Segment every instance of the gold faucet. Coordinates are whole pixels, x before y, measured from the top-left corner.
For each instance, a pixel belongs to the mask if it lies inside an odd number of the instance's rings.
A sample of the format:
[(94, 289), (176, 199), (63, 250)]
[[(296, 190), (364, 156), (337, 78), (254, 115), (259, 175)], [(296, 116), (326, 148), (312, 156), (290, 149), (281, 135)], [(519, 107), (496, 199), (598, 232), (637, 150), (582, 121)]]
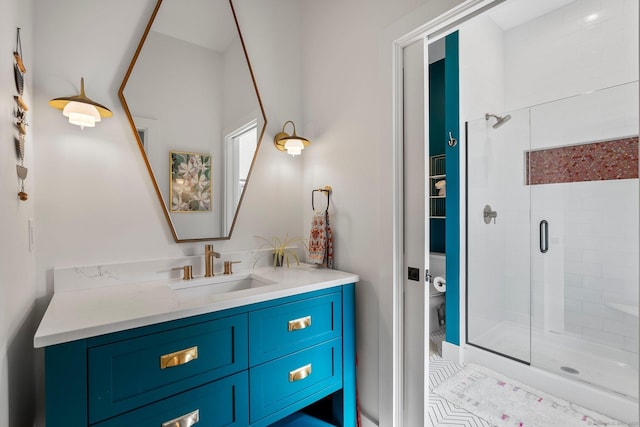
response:
[(220, 254), (214, 251), (212, 243), (205, 245), (205, 277), (214, 277), (214, 258), (220, 258)]
[(224, 274), (226, 275), (233, 274), (232, 267), (233, 264), (239, 263), (242, 261), (225, 261), (224, 264)]
[(192, 266), (190, 265), (185, 265), (182, 267), (172, 268), (172, 270), (182, 270), (183, 272), (183, 280), (189, 280), (193, 279), (192, 272)]

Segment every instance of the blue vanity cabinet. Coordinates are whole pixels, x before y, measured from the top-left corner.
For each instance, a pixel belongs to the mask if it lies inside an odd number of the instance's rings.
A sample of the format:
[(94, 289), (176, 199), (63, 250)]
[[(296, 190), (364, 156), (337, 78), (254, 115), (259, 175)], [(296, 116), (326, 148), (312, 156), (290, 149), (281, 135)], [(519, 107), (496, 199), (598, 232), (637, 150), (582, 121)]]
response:
[(200, 426), (219, 427), (225, 426), (232, 427), (244, 427), (249, 425), (247, 400), (248, 396), (247, 381), (247, 372), (243, 371), (234, 375), (212, 382), (192, 390), (186, 391), (177, 395), (151, 404), (134, 411), (129, 412), (93, 425), (97, 427), (149, 426), (164, 427), (170, 427), (194, 425)]
[(249, 313), (250, 357), (250, 365), (254, 366), (287, 354), (342, 336), (342, 292), (334, 292), (329, 294), (315, 296), (253, 311)]
[(356, 417), (355, 384), (354, 285), (350, 284), (287, 297), (51, 346), (45, 349), (46, 426), (90, 426), (102, 427), (127, 425), (156, 426), (195, 425), (202, 426), (240, 426), (265, 427), (277, 422), (277, 426), (299, 425), (301, 419), (309, 419), (310, 405), (322, 401), (320, 413), (314, 408), (317, 425), (354, 426)]

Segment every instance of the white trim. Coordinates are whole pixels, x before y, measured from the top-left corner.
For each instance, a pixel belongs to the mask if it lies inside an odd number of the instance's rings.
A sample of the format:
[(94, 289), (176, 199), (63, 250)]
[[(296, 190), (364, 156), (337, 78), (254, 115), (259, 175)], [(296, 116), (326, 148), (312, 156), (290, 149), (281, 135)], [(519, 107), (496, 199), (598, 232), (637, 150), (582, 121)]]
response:
[(403, 191), (404, 162), (403, 157), (403, 126), (404, 116), (402, 107), (403, 99), (403, 49), (405, 45), (394, 43), (393, 49), (394, 63), (394, 95), (395, 101), (392, 127), (394, 136), (393, 169), (394, 200), (393, 213), (393, 292), (394, 314), (393, 355), (395, 380), (393, 384), (394, 397), (393, 402), (394, 426), (403, 426), (404, 383), (403, 379), (404, 367), (402, 352), (404, 345), (403, 323), (404, 315), (403, 297), (404, 293), (404, 281), (402, 276), (404, 237), (404, 231), (403, 208), (404, 204)]
[[(380, 283), (385, 284), (391, 278), (391, 286), (380, 286), (379, 304), (380, 312), (379, 343), (379, 426), (402, 427), (402, 410), (404, 402), (402, 394), (403, 387), (401, 351), (403, 347), (403, 323), (402, 296), (404, 292), (404, 282), (402, 278), (403, 264), (403, 209), (402, 186), (403, 173), (402, 148), (402, 107), (403, 103), (402, 90), (402, 49), (416, 40), (425, 37), (431, 41), (437, 39), (446, 33), (446, 28), (488, 6), (503, 0), (468, 0), (450, 9), (447, 1), (433, 1), (419, 8), (386, 29), (380, 37), (380, 69), (381, 83), (384, 90), (383, 105), (391, 99), (390, 109), (382, 111), (383, 117), (391, 117), (391, 122), (382, 119), (382, 140), (389, 138), (392, 148), (389, 154), (386, 144), (382, 144), (382, 160), (391, 153), (392, 163), (390, 196), (392, 201), (391, 270), (381, 272)], [(381, 224), (385, 220), (382, 212)], [(428, 360), (424, 368), (428, 370)], [(437, 33), (437, 37), (428, 37)], [(383, 385), (390, 384), (390, 388)]]
[(241, 193), (239, 189), (239, 146), (234, 143), (235, 139), (241, 135), (252, 129), (257, 129), (258, 119), (253, 115), (236, 128), (229, 131), (225, 130), (224, 143), (224, 155), (223, 194), (224, 206), (222, 219), (224, 228), (224, 234), (227, 235), (230, 231), (234, 219)]
[(361, 417), (361, 427), (378, 427), (378, 424), (377, 424), (369, 418), (362, 414), (361, 413), (360, 419)]
[(444, 341), (442, 343), (442, 358), (449, 361), (457, 363), (462, 363), (462, 354), (461, 347), (457, 345)]

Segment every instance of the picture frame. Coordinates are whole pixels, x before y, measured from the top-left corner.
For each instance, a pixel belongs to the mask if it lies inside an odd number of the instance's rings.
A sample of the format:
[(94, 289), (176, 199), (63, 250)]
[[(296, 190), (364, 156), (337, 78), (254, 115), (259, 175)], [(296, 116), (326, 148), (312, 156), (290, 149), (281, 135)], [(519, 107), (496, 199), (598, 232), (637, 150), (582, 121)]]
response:
[(178, 151), (170, 151), (170, 195), (169, 202), (170, 212), (174, 213), (195, 212), (205, 212), (212, 211), (212, 179), (211, 175), (212, 161), (212, 155), (204, 153), (197, 153)]

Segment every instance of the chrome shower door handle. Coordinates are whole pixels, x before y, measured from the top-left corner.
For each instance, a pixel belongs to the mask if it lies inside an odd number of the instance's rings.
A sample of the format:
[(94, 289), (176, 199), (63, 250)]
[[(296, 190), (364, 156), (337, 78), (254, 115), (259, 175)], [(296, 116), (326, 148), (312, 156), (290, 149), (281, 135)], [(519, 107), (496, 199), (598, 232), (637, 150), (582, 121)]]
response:
[(547, 253), (549, 248), (549, 228), (547, 220), (541, 220), (539, 226), (539, 248), (541, 253)]

